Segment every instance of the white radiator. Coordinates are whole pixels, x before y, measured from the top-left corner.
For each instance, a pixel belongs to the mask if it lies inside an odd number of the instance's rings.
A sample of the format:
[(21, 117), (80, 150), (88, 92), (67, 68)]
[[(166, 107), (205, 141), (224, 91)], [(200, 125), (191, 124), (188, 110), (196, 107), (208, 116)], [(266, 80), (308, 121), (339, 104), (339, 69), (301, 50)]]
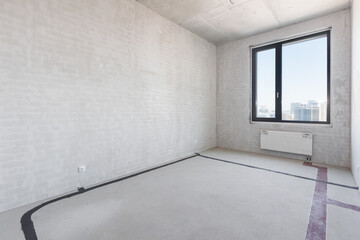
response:
[(298, 154), (309, 156), (312, 156), (312, 149), (313, 143), (312, 145), (313, 138), (312, 134), (308, 133), (289, 132), (261, 130), (260, 133), (260, 148), (263, 149), (284, 152)]

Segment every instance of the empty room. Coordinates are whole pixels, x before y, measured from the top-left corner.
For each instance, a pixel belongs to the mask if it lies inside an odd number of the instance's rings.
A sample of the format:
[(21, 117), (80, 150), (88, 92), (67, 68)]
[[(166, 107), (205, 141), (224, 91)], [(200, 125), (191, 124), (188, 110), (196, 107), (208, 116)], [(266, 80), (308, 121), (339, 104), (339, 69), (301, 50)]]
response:
[(0, 0), (0, 240), (264, 240), (360, 240), (360, 0)]

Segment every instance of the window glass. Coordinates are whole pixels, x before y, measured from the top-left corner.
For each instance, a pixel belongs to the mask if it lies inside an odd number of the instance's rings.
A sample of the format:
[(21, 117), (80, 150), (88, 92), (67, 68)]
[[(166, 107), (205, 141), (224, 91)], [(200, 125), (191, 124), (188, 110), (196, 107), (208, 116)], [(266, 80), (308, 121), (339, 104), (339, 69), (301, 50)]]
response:
[(282, 119), (292, 121), (326, 121), (327, 115), (327, 40), (325, 36), (324, 36), (304, 41), (294, 42), (283, 45), (282, 50)]
[(268, 50), (261, 51), (257, 53), (257, 73), (256, 71), (257, 79), (257, 95), (256, 93), (257, 98), (256, 102), (257, 106), (257, 118), (275, 118), (275, 49), (270, 49)]

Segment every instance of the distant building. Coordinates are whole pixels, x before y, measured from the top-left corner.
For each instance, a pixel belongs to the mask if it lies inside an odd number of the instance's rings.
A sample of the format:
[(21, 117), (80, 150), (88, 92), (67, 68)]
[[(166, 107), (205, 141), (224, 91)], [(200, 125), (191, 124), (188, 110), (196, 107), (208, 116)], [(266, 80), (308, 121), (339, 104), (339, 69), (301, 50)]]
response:
[(261, 113), (268, 113), (269, 112), (267, 106), (260, 106), (259, 111)]
[(319, 121), (319, 107), (318, 102), (313, 100), (309, 100), (307, 104), (296, 103), (292, 103), (291, 106), (291, 110), (294, 116), (293, 120), (296, 121)]
[(294, 118), (293, 114), (289, 111), (283, 111), (282, 116), (282, 120), (293, 120)]
[(320, 102), (319, 105), (319, 121), (326, 121), (327, 119), (327, 103), (326, 101), (324, 102)]
[[(290, 109), (284, 110), (282, 112), (282, 120), (293, 121), (317, 122), (320, 121), (325, 122), (327, 119), (327, 102), (319, 102), (315, 100), (308, 100), (308, 102), (306, 103), (295, 102), (290, 104)], [(275, 118), (275, 110), (269, 110), (267, 106), (260, 106), (257, 112), (257, 117), (262, 118)]]
[(273, 110), (269, 111), (268, 107), (266, 106), (260, 106), (257, 112), (257, 117), (260, 118), (275, 118), (275, 111)]
[(314, 100), (308, 100), (308, 101), (307, 105), (310, 106), (314, 106), (312, 107), (318, 106), (318, 102)]
[(291, 103), (291, 113), (293, 114), (294, 113), (296, 108), (300, 107), (302, 104), (298, 102), (294, 103)]

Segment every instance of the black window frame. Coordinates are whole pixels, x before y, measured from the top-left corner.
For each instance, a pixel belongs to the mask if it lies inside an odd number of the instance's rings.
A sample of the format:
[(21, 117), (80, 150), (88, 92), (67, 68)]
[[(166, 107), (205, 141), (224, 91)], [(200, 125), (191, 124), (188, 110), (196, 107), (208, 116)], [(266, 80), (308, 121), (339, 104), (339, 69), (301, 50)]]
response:
[[(330, 57), (330, 30), (320, 32), (279, 42), (263, 46), (252, 48), (252, 115), (252, 122), (270, 122), (293, 123), (320, 124), (330, 124)], [(314, 38), (320, 36), (327, 36), (327, 117), (326, 121), (302, 121), (282, 120), (282, 46), (289, 43)], [(257, 94), (256, 88), (257, 89), (256, 77), (257, 69), (257, 53), (268, 49), (275, 49), (275, 111), (275, 118), (261, 118), (257, 117), (257, 108), (256, 104)]]

